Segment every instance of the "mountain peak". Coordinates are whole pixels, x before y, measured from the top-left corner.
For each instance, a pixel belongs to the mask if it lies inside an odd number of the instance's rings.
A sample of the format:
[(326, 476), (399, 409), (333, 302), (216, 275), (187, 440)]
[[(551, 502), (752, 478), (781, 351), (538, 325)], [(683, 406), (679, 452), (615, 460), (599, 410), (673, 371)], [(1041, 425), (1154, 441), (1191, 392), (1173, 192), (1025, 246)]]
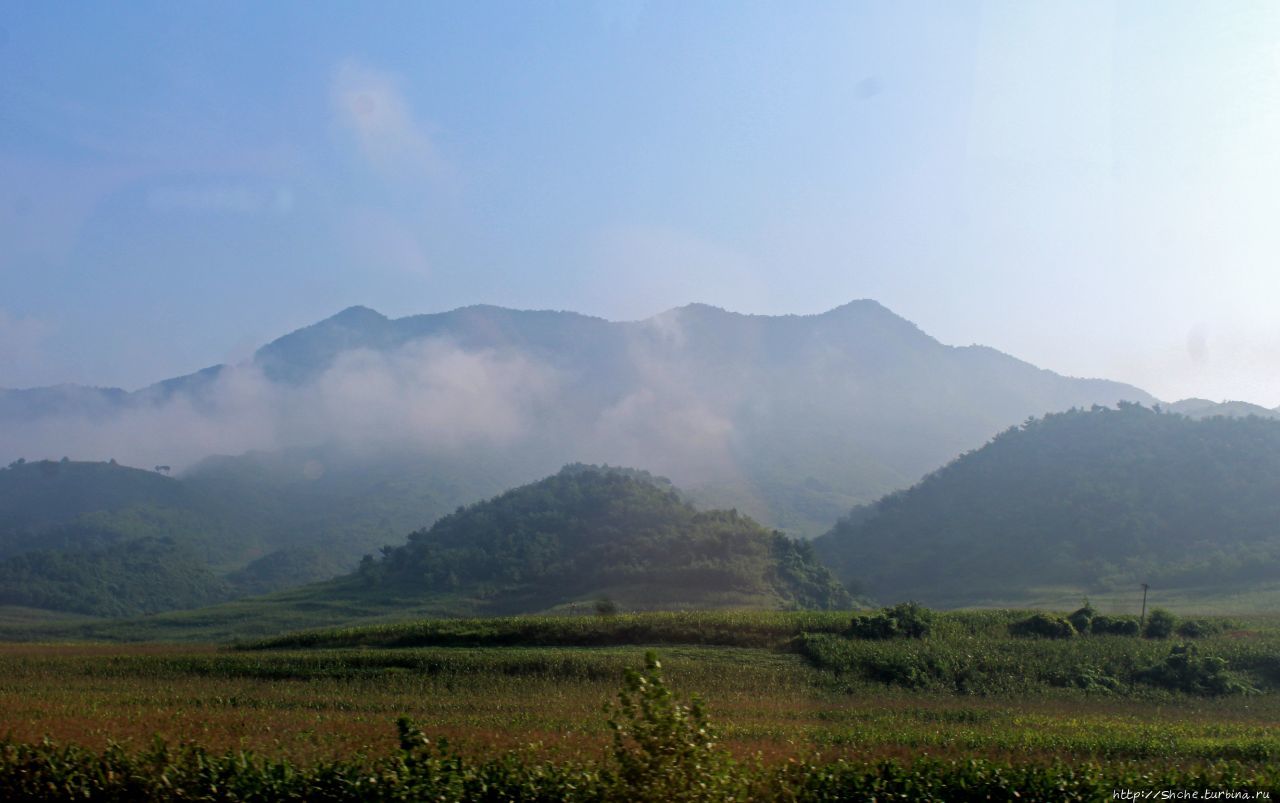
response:
[(379, 312), (363, 306), (351, 306), (328, 318), (280, 337), (259, 349), (255, 355), (255, 360), (272, 380), (298, 381), (326, 367), (334, 355), (345, 350), (357, 348), (378, 348), (387, 346), (389, 320)]
[(694, 302), (669, 310), (672, 312), (689, 315), (695, 315), (707, 317), (714, 316), (740, 316), (744, 313), (738, 313), (713, 305), (700, 302)]
[(833, 307), (820, 315), (837, 315), (853, 313), (867, 313), (871, 312), (882, 313), (887, 313), (896, 317), (900, 317), (876, 300), (864, 298), (852, 300), (844, 304)]
[(361, 305), (353, 305), (320, 322), (319, 326), (328, 323), (338, 323), (346, 325), (354, 325), (368, 322), (379, 323), (389, 320), (384, 315), (368, 307)]

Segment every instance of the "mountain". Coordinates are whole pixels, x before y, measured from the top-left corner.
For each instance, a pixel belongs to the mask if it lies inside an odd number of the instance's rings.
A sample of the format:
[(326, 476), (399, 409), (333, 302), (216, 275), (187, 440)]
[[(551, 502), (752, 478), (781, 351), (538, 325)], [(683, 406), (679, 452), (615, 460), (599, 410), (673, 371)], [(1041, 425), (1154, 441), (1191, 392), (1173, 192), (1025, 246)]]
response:
[(1218, 403), (1198, 398), (1190, 398), (1162, 406), (1166, 411), (1197, 419), (1217, 416), (1234, 417), (1242, 417), (1255, 416), (1263, 418), (1280, 419), (1280, 409), (1269, 409), (1258, 405), (1240, 401), (1225, 401)]
[(1054, 593), (1073, 598), (1147, 584), (1164, 594), (1204, 598), (1227, 593), (1243, 595), (1273, 582), (1280, 572), (1280, 422), (1258, 418), (1215, 417), (1198, 420), (1127, 404), (1117, 409), (1074, 410), (1028, 421), (997, 436), (983, 448), (965, 454), (912, 487), (857, 509), (813, 543), (818, 554), (843, 579), (881, 600), (915, 599), (935, 605), (968, 605), (1035, 600)]
[[(702, 506), (737, 508), (767, 524), (800, 535), (817, 535), (844, 511), (900, 487), (1025, 417), (1082, 405), (1155, 401), (1137, 388), (1113, 382), (1062, 377), (988, 348), (946, 346), (873, 301), (856, 301), (819, 315), (755, 316), (694, 304), (638, 322), (613, 322), (569, 312), (519, 311), (484, 305), (394, 320), (359, 306), (270, 342), (243, 364), (214, 367), (131, 392), (70, 387), (0, 392), (0, 441), (10, 455), (117, 459), (135, 466), (172, 465), (189, 481), (236, 485), (247, 492), (269, 486), (323, 501), (367, 498), (366, 469), (429, 495), (469, 502), (572, 462), (630, 464), (672, 477)], [(391, 502), (376, 509), (344, 514), (344, 527), (390, 534), (378, 521), (406, 522)], [(444, 511), (419, 506), (413, 514), (433, 513), (410, 524), (419, 527)], [(302, 541), (320, 524), (295, 528)], [(318, 464), (327, 480), (307, 480)], [(471, 474), (495, 480), (469, 483)], [(438, 490), (451, 481), (457, 493)]]

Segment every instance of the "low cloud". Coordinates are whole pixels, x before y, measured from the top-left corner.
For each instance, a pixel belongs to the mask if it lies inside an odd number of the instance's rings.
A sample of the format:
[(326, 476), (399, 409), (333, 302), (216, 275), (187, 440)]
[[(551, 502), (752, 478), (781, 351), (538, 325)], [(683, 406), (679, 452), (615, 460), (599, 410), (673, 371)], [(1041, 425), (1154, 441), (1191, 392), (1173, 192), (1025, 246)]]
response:
[(680, 310), (673, 310), (642, 322), (632, 331), (627, 356), (636, 380), (630, 392), (600, 411), (586, 434), (591, 461), (617, 463), (644, 468), (668, 476), (679, 484), (697, 484), (718, 476), (722, 478), (735, 472), (733, 453), (734, 425), (724, 407), (701, 381), (685, 357), (686, 333)]
[(180, 392), (159, 400), (137, 400), (105, 414), (99, 407), (77, 414), (46, 415), (6, 424), (2, 460), (52, 458), (67, 455), (79, 459), (115, 459), (135, 467), (162, 464), (182, 468), (210, 455), (323, 444), (343, 446), (355, 450), (405, 449), (450, 450), (477, 444), (509, 444), (535, 429), (536, 418), (556, 399), (559, 379), (555, 371), (523, 355), (489, 350), (463, 350), (444, 340), (421, 340), (388, 352), (355, 350), (343, 353), (319, 377), (300, 386), (273, 382), (251, 363), (225, 368), (212, 383), (194, 393)]
[[(340, 352), (322, 372), (298, 384), (272, 380), (252, 361), (224, 368), (208, 383), (168, 394), (146, 390), (115, 406), (84, 389), (54, 404), (41, 401), (0, 423), (0, 460), (58, 458), (108, 460), (145, 468), (162, 463), (180, 471), (211, 455), (321, 446), (364, 457), (407, 451), (437, 454), (463, 453), (472, 449), (499, 449), (517, 459), (531, 458), (547, 466), (578, 460), (644, 468), (689, 485), (737, 475), (732, 404), (685, 357), (685, 334), (678, 312), (631, 328), (625, 352), (584, 372), (582, 364), (555, 364), (555, 356), (515, 347), (467, 348), (450, 339), (426, 338), (385, 350), (360, 348)], [(593, 374), (593, 370), (618, 371), (611, 378)]]
[(445, 166), (423, 123), (417, 119), (396, 76), (352, 60), (341, 62), (335, 71), (331, 87), (332, 106), (338, 125), (352, 136), (361, 155), (374, 169), (388, 177), (422, 178), (440, 173)]
[(456, 449), (474, 442), (509, 443), (525, 436), (556, 397), (559, 382), (555, 371), (522, 355), (488, 350), (466, 351), (441, 340), (423, 340), (389, 353), (366, 350), (349, 351), (339, 356), (332, 367), (297, 400), (302, 408), (311, 406), (314, 418), (300, 439), (311, 440), (328, 432), (348, 447), (361, 448), (402, 447), (408, 445), (429, 449)]

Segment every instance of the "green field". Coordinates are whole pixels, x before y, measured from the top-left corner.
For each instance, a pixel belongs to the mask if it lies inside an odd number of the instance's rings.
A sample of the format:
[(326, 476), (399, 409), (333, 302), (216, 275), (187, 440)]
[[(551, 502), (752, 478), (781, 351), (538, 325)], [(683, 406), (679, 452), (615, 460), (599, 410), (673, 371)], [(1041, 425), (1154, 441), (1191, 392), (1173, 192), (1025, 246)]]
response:
[[(997, 798), (1050, 799), (1070, 788), (1079, 799), (1110, 799), (1111, 785), (1279, 790), (1274, 768), (1280, 764), (1280, 619), (1263, 617), (1213, 622), (1216, 634), (1194, 640), (1200, 658), (1223, 658), (1222, 670), (1239, 683), (1228, 694), (1190, 693), (1152, 681), (1148, 673), (1183, 640), (1087, 635), (1062, 640), (1011, 637), (1007, 627), (1027, 613), (988, 611), (940, 614), (927, 638), (878, 640), (848, 637), (849, 614), (716, 612), (432, 621), (320, 631), (226, 647), (168, 644), (11, 644), (0, 647), (0, 704), (7, 741), (0, 748), (0, 777), (54, 777), (103, 791), (110, 783), (93, 774), (110, 765), (112, 778), (135, 778), (130, 794), (160, 795), (148, 785), (159, 775), (195, 786), (218, 766), (227, 800), (234, 783), (255, 784), (286, 766), (293, 785), (260, 798), (320, 799), (321, 778), (386, 772), (405, 796), (429, 763), (406, 764), (395, 722), (405, 716), (434, 741), (447, 740), (449, 784), (454, 796), (475, 796), (466, 783), (508, 783), (527, 796), (532, 777), (573, 785), (588, 800), (616, 795), (623, 766), (613, 751), (605, 706), (615, 701), (627, 670), (642, 667), (646, 649), (655, 649), (676, 700), (700, 695), (717, 738), (715, 748), (693, 757), (755, 797), (817, 799), (837, 788), (849, 799), (869, 799), (872, 781), (887, 774), (919, 799), (956, 799), (961, 782)], [(716, 786), (707, 799), (724, 799), (729, 787)], [(553, 783), (545, 800), (570, 794)], [(155, 738), (175, 747), (157, 756)]]

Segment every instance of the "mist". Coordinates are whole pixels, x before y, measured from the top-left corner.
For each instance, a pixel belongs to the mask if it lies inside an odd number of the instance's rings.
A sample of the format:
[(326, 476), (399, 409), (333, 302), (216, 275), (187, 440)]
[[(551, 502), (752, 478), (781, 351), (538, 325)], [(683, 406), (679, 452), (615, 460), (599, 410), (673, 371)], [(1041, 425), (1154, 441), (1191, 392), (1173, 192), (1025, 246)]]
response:
[(155, 401), (145, 391), (120, 408), (104, 413), (42, 416), (7, 433), (3, 446), (6, 460), (41, 458), (112, 459), (141, 468), (163, 463), (181, 471), (208, 456), (326, 445), (367, 453), (389, 448), (458, 449), (471, 444), (511, 444), (529, 433), (535, 416), (554, 401), (560, 385), (555, 370), (521, 354), (489, 350), (467, 351), (440, 339), (423, 339), (386, 353), (363, 349), (342, 352), (318, 378), (301, 385), (272, 381), (251, 361), (221, 369), (212, 383), (195, 394), (184, 390)]
[(0, 458), (112, 460), (142, 469), (164, 464), (180, 474), (210, 456), (324, 447), (355, 459), (376, 459), (381, 453), (464, 454), (469, 448), (542, 454), (553, 462), (580, 461), (638, 466), (690, 483), (732, 474), (734, 424), (690, 381), (690, 371), (653, 353), (653, 344), (680, 343), (679, 324), (668, 319), (662, 326), (636, 332), (626, 349), (635, 366), (637, 383), (595, 407), (576, 397), (584, 378), (538, 355), (513, 347), (465, 348), (446, 337), (418, 338), (388, 350), (357, 348), (338, 351), (319, 374), (300, 383), (273, 380), (254, 359), (220, 368), (211, 382), (163, 394), (152, 387), (130, 395), (123, 405), (96, 405), (74, 412), (42, 411), (26, 421), (6, 423)]

